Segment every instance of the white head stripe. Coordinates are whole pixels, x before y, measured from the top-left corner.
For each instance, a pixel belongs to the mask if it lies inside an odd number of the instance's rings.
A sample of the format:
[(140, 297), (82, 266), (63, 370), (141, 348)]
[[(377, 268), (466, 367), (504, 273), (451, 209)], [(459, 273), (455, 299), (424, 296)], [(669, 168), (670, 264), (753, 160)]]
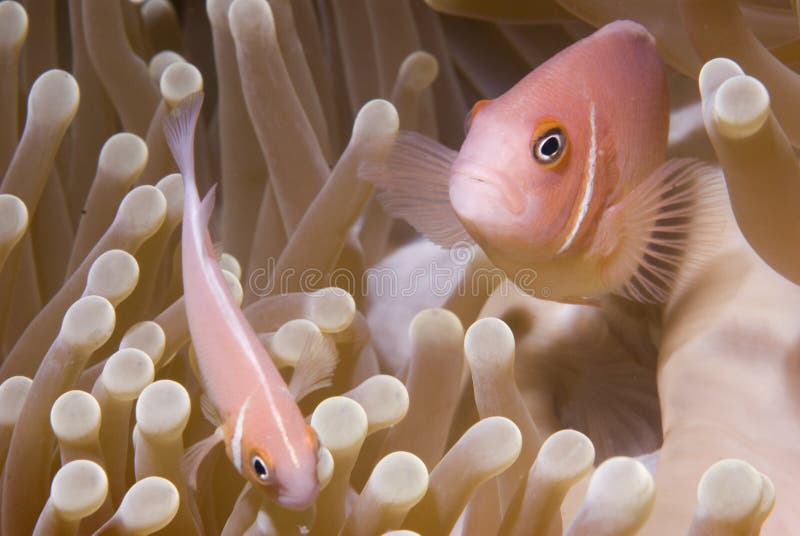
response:
[(237, 418), (233, 435), (231, 442), (231, 451), (234, 464), (238, 472), (242, 474), (243, 461), (242, 458), (242, 446), (243, 430), (245, 415), (252, 396), (251, 394), (245, 401), (239, 411)]
[(560, 254), (570, 247), (580, 228), (587, 213), (592, 198), (595, 175), (597, 151), (596, 128), (596, 115), (594, 102), (590, 102), (590, 146), (585, 177), (585, 184), (584, 193), (581, 202), (578, 215), (565, 241), (556, 254)]

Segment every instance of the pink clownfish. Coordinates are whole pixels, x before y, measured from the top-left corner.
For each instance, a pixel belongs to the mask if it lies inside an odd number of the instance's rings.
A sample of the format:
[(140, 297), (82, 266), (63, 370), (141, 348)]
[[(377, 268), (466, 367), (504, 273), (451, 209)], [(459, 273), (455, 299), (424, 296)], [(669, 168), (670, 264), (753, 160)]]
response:
[(203, 383), (207, 403), (203, 411), (218, 427), (214, 434), (192, 446), (185, 454), (183, 466), (191, 486), (195, 487), (196, 472), (203, 458), (220, 442), (224, 442), (227, 455), (238, 471), (250, 484), (280, 506), (292, 510), (305, 510), (312, 506), (319, 494), (317, 467), (319, 446), (315, 433), (306, 422), (295, 401), (307, 393), (329, 383), (336, 361), (335, 349), (312, 349), (319, 359), (299, 361), (288, 387), (232, 296), (215, 256), (207, 227), (214, 205), (214, 189), (201, 202), (195, 181), (193, 144), (194, 132), (203, 99), (202, 92), (185, 98), (171, 113), (164, 126), (166, 139), (183, 177), (184, 185), (184, 206), (182, 236), (182, 274), (188, 324), (195, 353), (195, 364)]
[(512, 279), (525, 275), (523, 289), (537, 296), (565, 302), (584, 302), (611, 292), (646, 304), (666, 301), (687, 262), (705, 251), (697, 231), (707, 237), (724, 203), (718, 170), (693, 159), (672, 159), (665, 162), (669, 121), (668, 100), (664, 70), (652, 36), (640, 24), (617, 20), (561, 51), (496, 99), (479, 101), (467, 117), (467, 136), (458, 153), (416, 133), (401, 132), (388, 159), (379, 166), (364, 166), (361, 177), (379, 186), (379, 197), (390, 214), (404, 219), (436, 243), (449, 247), (472, 240)]

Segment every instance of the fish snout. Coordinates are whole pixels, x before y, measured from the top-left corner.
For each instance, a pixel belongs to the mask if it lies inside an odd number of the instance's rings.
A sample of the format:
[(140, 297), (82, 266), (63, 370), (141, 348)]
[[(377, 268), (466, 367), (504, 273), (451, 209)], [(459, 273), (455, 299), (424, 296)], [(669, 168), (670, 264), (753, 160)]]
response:
[(278, 490), (276, 501), (279, 505), (289, 510), (298, 511), (304, 510), (313, 505), (316, 500), (319, 493), (319, 483), (315, 475), (311, 477), (305, 474), (293, 474), (290, 480), (285, 480)]
[(296, 492), (289, 494), (279, 493), (275, 503), (279, 504), (282, 507), (294, 511), (301, 511), (306, 510), (312, 506), (316, 500), (318, 495), (318, 489), (316, 486), (314, 489), (300, 493)]
[(632, 20), (623, 19), (615, 21), (608, 24), (599, 29), (596, 33), (597, 36), (607, 36), (616, 35), (625, 38), (645, 42), (650, 46), (655, 46), (656, 42), (654, 36), (642, 25)]
[(512, 215), (519, 215), (524, 211), (526, 204), (526, 196), (520, 187), (513, 181), (505, 177), (497, 177), (490, 173), (481, 173), (476, 170), (469, 170), (454, 173), (451, 177), (450, 184), (450, 197), (456, 212), (464, 214), (474, 212), (477, 208), (479, 212), (485, 211), (487, 205), (492, 205), (498, 208), (503, 208)]

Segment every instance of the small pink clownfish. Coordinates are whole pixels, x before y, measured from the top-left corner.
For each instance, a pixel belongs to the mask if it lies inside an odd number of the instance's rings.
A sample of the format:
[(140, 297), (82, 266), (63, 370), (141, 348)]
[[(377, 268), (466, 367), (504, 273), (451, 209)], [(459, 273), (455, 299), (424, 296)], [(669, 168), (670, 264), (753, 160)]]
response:
[(416, 133), (401, 132), (390, 156), (380, 166), (366, 166), (361, 177), (378, 185), (380, 198), (390, 214), (405, 219), (434, 242), (448, 247), (472, 240), (513, 280), (524, 275), (523, 291), (557, 301), (582, 302), (612, 292), (646, 304), (666, 301), (688, 259), (703, 251), (697, 233), (708, 235), (724, 204), (718, 171), (693, 159), (673, 159), (665, 162), (669, 119), (665, 73), (652, 36), (640, 24), (618, 20), (558, 53), (496, 99), (478, 101), (466, 119), (467, 136), (458, 153)]
[(329, 383), (336, 359), (335, 350), (317, 352), (318, 359), (299, 362), (288, 387), (230, 293), (215, 255), (207, 228), (214, 204), (214, 188), (201, 202), (195, 182), (193, 141), (203, 97), (201, 92), (188, 97), (172, 111), (164, 126), (167, 142), (182, 174), (184, 185), (184, 206), (182, 234), (182, 274), (188, 324), (196, 358), (195, 362), (211, 407), (204, 407), (204, 413), (219, 426), (214, 434), (187, 450), (183, 463), (190, 485), (195, 488), (196, 472), (203, 458), (220, 442), (224, 442), (227, 454), (239, 473), (253, 486), (279, 505), (290, 510), (305, 510), (312, 506), (319, 492), (317, 466), (319, 445), (315, 434), (305, 420), (295, 401), (306, 393)]

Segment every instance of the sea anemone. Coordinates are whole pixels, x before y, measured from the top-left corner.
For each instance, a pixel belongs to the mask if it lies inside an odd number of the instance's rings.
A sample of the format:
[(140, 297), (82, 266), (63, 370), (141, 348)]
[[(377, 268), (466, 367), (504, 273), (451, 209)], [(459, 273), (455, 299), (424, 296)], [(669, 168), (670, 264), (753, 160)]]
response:
[[(7, 534), (427, 534), (759, 534), (792, 534), (800, 520), (791, 506), (799, 497), (797, 394), (800, 289), (798, 148), (800, 127), (794, 105), (798, 38), (795, 3), (772, 0), (585, 1), (353, 0), (210, 0), (199, 2), (160, 0), (4, 1), (0, 2), (0, 426), (0, 532)], [(455, 148), (463, 140), (463, 117), (474, 100), (497, 96), (554, 53), (610, 21), (626, 17), (652, 32), (668, 70), (671, 104), (670, 154), (717, 162), (728, 186), (712, 249), (695, 263), (665, 305), (641, 305), (610, 295), (591, 305), (564, 304), (535, 298), (519, 290), (476, 248), (438, 249), (387, 214), (361, 171), (386, 157), (399, 129), (417, 131)], [(322, 444), (316, 469), (321, 488), (313, 513), (283, 511), (244, 481), (218, 450), (192, 475), (180, 463), (187, 448), (214, 432), (193, 357), (181, 280), (180, 235), (184, 190), (161, 128), (170, 111), (199, 90), (207, 95), (195, 142), (200, 193), (219, 183), (219, 206), (210, 223), (221, 269), (235, 299), (287, 381), (303, 367), (301, 355), (313, 346), (339, 355), (329, 385), (298, 395), (298, 404)]]

